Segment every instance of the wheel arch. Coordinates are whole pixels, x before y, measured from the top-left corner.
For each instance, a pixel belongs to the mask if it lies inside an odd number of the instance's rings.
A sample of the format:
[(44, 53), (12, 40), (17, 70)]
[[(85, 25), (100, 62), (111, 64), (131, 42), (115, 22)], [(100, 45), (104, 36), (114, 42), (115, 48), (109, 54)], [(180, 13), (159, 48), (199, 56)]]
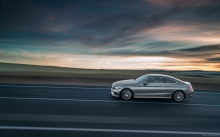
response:
[(174, 95), (177, 91), (183, 92), (182, 93), (184, 94), (184, 98), (186, 98), (186, 95), (184, 91), (182, 90), (175, 90), (172, 94), (172, 99)]
[(130, 90), (132, 94), (132, 99), (134, 97), (134, 93), (132, 89), (128, 88), (123, 88), (120, 92), (120, 96), (121, 98), (121, 94), (123, 90)]

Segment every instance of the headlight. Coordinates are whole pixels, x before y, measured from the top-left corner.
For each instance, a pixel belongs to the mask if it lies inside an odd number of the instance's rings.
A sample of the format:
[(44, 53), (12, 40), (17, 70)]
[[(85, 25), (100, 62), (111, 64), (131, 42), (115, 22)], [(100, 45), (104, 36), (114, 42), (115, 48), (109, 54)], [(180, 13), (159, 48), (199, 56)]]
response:
[(115, 89), (118, 90), (122, 88), (120, 86), (116, 86)]

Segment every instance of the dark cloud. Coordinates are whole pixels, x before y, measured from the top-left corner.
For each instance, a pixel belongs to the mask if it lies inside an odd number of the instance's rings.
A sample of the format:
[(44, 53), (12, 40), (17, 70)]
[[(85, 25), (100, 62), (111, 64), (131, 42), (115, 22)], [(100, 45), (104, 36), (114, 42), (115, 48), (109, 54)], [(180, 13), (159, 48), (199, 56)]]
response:
[[(208, 58), (211, 56), (215, 55), (219, 55), (220, 51), (220, 45), (205, 45), (197, 47), (190, 48), (186, 48), (173, 50), (167, 50), (162, 47), (158, 46), (158, 48), (155, 47), (157, 46), (152, 45), (152, 47), (145, 47), (147, 48), (142, 47), (141, 49), (137, 50), (134, 49), (136, 48), (127, 49), (113, 50), (109, 50), (105, 52), (96, 52), (95, 54), (107, 55), (111, 55), (132, 56), (158, 56), (175, 57), (182, 58), (180, 57), (189, 58), (193, 58), (191, 57), (198, 58)], [(173, 44), (171, 43), (163, 42), (157, 45), (165, 45), (165, 47), (167, 47), (166, 44), (171, 46), (172, 47), (174, 43)], [(150, 49), (153, 48), (152, 50)]]
[(161, 55), (177, 57), (185, 57), (192, 58), (190, 57), (201, 58), (205, 58), (209, 57), (213, 55), (218, 55), (220, 52), (220, 45), (210, 45), (206, 46), (208, 45), (203, 46), (205, 45), (197, 47), (191, 48), (187, 48), (175, 50), (172, 50), (159, 52)]
[[(114, 0), (110, 2), (100, 1), (55, 1), (51, 2), (45, 1), (2, 1), (1, 18), (0, 25), (2, 30), (0, 35), (10, 38), (10, 36), (6, 35), (10, 30), (17, 31), (21, 31), (21, 37), (26, 37), (28, 38), (33, 37), (38, 39), (50, 39), (59, 40), (73, 39), (89, 46), (99, 46), (110, 45), (116, 42), (120, 44), (124, 44), (124, 41), (129, 41), (131, 36), (135, 35), (138, 31), (154, 27), (165, 23), (165, 19), (173, 14), (177, 10), (176, 7), (167, 10), (160, 11), (158, 7), (154, 7), (150, 4), (142, 1), (136, 1), (130, 0), (125, 2)], [(11, 32), (11, 38), (15, 35)]]
[(178, 50), (181, 52), (194, 52), (192, 53), (197, 52), (203, 52), (216, 51), (220, 51), (220, 45), (211, 45), (207, 46), (200, 46), (192, 48), (187, 48)]
[(220, 62), (220, 57), (215, 57), (217, 58), (212, 58), (206, 59), (209, 61), (215, 61)]
[[(50, 1), (40, 0), (33, 0), (29, 1), (23, 0), (19, 1), (9, 0), (1, 0), (0, 19), (0, 25), (1, 35), (6, 37), (5, 33), (11, 33), (11, 37), (7, 35), (9, 39), (15, 35), (9, 31), (20, 31), (22, 37), (26, 37), (28, 38), (32, 37), (36, 38), (37, 36), (36, 43), (40, 39), (44, 39), (65, 40), (69, 39), (77, 41), (89, 46), (100, 46), (116, 44), (125, 44), (133, 36), (140, 31), (154, 28), (171, 22), (194, 23), (202, 23), (203, 21), (214, 20), (212, 19), (218, 20), (217, 16), (220, 15), (219, 10), (220, 8), (218, 4), (210, 5), (211, 1), (206, 2), (194, 1), (192, 3), (203, 3), (196, 6), (194, 4), (190, 6), (189, 2), (180, 1), (178, 2), (172, 1), (164, 2), (173, 5), (168, 7), (160, 5), (160, 1), (127, 0), (113, 0), (109, 1), (97, 0), (92, 1), (86, 0), (67, 0), (63, 1), (59, 0)], [(186, 4), (188, 2), (189, 6), (181, 6)]]
[[(91, 54), (104, 55), (139, 56), (169, 56), (174, 57), (178, 56), (191, 57), (209, 57), (213, 54), (217, 54), (220, 49), (219, 45), (214, 45), (204, 46), (204, 44), (192, 44), (189, 42), (177, 42), (176, 39), (167, 41), (158, 40), (156, 35), (154, 39), (147, 32), (153, 29), (174, 24), (185, 26), (191, 25), (196, 26), (210, 25), (210, 27), (202, 27), (197, 31), (191, 32), (184, 35), (193, 36), (205, 31), (213, 33), (217, 33), (216, 26), (218, 27), (220, 22), (220, 2), (215, 0), (202, 1), (200, 0), (194, 0), (190, 1), (178, 0), (159, 1), (155, 0), (111, 0), (107, 1), (103, 0), (64, 0), (66, 1), (57, 0), (0, 0), (0, 46), (15, 46), (23, 48), (22, 46), (55, 47), (60, 47), (60, 51), (67, 53)], [(147, 33), (143, 36), (136, 36), (143, 31)], [(166, 35), (166, 32), (156, 32)], [(180, 34), (171, 34), (181, 36)], [(171, 26), (170, 30), (174, 29)], [(50, 49), (55, 51), (55, 48)]]

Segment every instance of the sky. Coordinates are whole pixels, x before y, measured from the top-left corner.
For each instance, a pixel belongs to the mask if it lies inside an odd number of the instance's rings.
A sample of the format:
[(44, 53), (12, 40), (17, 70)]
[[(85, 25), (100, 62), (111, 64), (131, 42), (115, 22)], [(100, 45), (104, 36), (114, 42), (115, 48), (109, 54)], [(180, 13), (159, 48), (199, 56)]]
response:
[(0, 62), (26, 64), (79, 68), (98, 69), (139, 69), (143, 70), (148, 69), (171, 70), (195, 70), (220, 71), (220, 0), (18, 0), (0, 0)]

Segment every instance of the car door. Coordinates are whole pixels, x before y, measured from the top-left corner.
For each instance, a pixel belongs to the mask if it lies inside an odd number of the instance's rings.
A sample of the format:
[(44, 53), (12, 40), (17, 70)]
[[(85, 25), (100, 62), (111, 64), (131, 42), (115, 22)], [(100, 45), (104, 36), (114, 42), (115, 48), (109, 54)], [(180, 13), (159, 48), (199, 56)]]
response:
[(161, 95), (162, 90), (164, 90), (164, 87), (162, 86), (163, 82), (162, 84), (162, 78), (158, 77), (157, 78), (153, 77), (149, 77), (146, 81), (148, 84), (145, 85), (143, 84), (144, 82), (140, 84), (139, 90), (136, 94), (137, 97), (149, 98), (162, 97), (162, 93)]
[(173, 92), (177, 90), (177, 81), (174, 80), (170, 78), (164, 77), (163, 80), (164, 85), (163, 83), (163, 85), (165, 89), (163, 95), (165, 97), (172, 97)]

